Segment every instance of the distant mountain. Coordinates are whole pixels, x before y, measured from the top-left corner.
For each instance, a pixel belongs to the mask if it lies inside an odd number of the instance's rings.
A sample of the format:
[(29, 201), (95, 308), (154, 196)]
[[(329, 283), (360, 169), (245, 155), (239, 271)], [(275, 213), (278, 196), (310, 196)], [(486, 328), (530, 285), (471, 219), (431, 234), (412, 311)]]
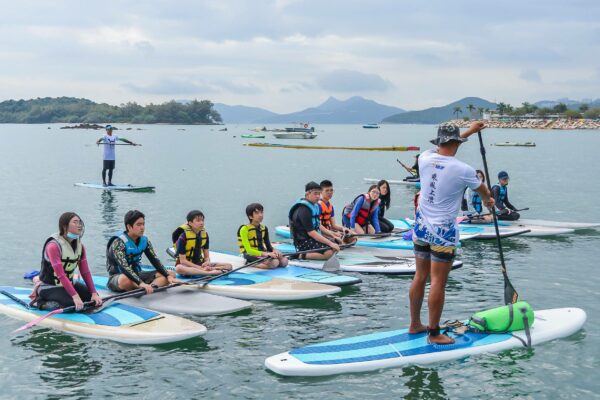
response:
[(391, 115), (405, 112), (402, 108), (384, 105), (358, 96), (354, 96), (344, 101), (331, 97), (319, 106), (308, 108), (298, 112), (267, 117), (260, 120), (261, 123), (277, 123), (308, 122), (313, 124), (320, 123), (376, 123)]
[(573, 100), (566, 98), (563, 98), (555, 100), (544, 100), (533, 103), (540, 108), (552, 108), (560, 103), (566, 104), (569, 109), (578, 109), (579, 105), (586, 104), (591, 108), (600, 107), (600, 99), (582, 99), (581, 101), (577, 100)]
[(215, 103), (213, 107), (221, 116), (224, 123), (260, 123), (261, 120), (278, 116), (278, 114), (272, 112), (258, 107), (250, 107), (238, 105), (236, 106), (231, 106), (220, 103)]
[(477, 108), (481, 107), (485, 108), (494, 109), (496, 108), (496, 104), (477, 97), (467, 97), (442, 107), (434, 107), (418, 111), (413, 111), (401, 113), (387, 117), (381, 123), (415, 124), (438, 124), (456, 118), (454, 114), (454, 107), (460, 106), (462, 110), (462, 114), (459, 114), (459, 118), (466, 116), (470, 116), (466, 108), (470, 104)]

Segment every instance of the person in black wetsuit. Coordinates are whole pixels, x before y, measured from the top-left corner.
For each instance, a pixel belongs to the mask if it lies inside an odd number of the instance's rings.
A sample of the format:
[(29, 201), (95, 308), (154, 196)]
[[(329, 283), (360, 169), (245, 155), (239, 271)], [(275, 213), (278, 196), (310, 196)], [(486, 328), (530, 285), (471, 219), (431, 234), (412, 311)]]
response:
[(492, 194), (496, 203), (497, 215), (499, 220), (515, 221), (520, 218), (520, 214), (516, 210), (518, 209), (511, 204), (508, 198), (508, 191), (507, 186), (509, 182), (509, 174), (505, 171), (501, 171), (498, 175), (499, 183), (492, 187)]
[(393, 223), (384, 217), (385, 211), (387, 209), (389, 209), (391, 201), (391, 193), (389, 183), (385, 180), (380, 180), (377, 185), (379, 189), (380, 193), (380, 197), (381, 202), (379, 208), (379, 220), (380, 228), (382, 233), (389, 233), (393, 231), (394, 227)]

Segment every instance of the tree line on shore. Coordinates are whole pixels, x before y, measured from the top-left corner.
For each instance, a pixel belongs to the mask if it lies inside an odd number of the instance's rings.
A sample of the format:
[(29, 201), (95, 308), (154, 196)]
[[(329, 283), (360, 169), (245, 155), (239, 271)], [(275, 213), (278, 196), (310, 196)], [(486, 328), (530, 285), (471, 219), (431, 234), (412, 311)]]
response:
[[(499, 102), (495, 110), (491, 110), (488, 108), (476, 107), (470, 104), (465, 107), (464, 111), (469, 113), (469, 116), (463, 115), (464, 119), (480, 118), (485, 114), (492, 112), (496, 114), (501, 115), (516, 117), (527, 115), (535, 115), (542, 119), (550, 115), (558, 115), (564, 118), (571, 119), (578, 119), (582, 118), (589, 119), (598, 119), (600, 116), (600, 108), (592, 108), (587, 104), (581, 104), (575, 109), (569, 109), (566, 104), (560, 103), (551, 108), (549, 107), (541, 107), (525, 102), (519, 107), (515, 107), (507, 103)], [(453, 113), (458, 120), (459, 114), (463, 114), (463, 110), (460, 106), (453, 107)]]
[(0, 102), (0, 123), (91, 123), (104, 122), (146, 124), (161, 123), (184, 124), (212, 124), (222, 122), (221, 116), (213, 107), (213, 103), (208, 100), (195, 100), (184, 103), (177, 102), (173, 100), (160, 104), (151, 104), (144, 106), (131, 102), (115, 106), (104, 103), (96, 103), (90, 100), (69, 97), (51, 98), (47, 97), (28, 100), (11, 100)]

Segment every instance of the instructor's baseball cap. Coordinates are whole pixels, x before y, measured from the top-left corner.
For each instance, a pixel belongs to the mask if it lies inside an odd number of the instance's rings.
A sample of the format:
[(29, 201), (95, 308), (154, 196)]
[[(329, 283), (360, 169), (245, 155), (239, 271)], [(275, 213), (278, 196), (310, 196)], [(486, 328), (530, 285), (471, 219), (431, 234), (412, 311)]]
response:
[(308, 192), (314, 190), (322, 190), (321, 186), (317, 183), (313, 181), (309, 181), (305, 186), (305, 192)]
[(460, 138), (460, 129), (458, 126), (450, 124), (443, 124), (438, 127), (437, 136), (436, 138), (431, 140), (430, 142), (435, 145), (446, 143), (453, 140), (460, 142), (464, 142), (468, 140), (467, 138)]
[(107, 130), (111, 130), (113, 129), (112, 125), (109, 124), (105, 126), (106, 131)]
[(508, 179), (509, 177), (508, 173), (505, 171), (500, 171), (498, 174), (498, 179), (500, 180), (504, 179)]

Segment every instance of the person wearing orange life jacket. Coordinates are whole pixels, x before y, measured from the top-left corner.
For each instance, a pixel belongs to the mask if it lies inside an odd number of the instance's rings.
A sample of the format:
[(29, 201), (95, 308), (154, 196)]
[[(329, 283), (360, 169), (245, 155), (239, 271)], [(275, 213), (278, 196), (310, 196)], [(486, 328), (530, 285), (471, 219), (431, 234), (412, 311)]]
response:
[(380, 193), (377, 185), (371, 185), (368, 192), (358, 196), (349, 204), (344, 207), (343, 216), (343, 225), (348, 228), (353, 229), (359, 234), (372, 233), (380, 233), (381, 231), (378, 218), (380, 201), (379, 199)]
[(311, 252), (300, 255), (301, 258), (320, 260), (326, 260), (332, 257), (334, 253), (340, 251), (339, 245), (322, 234), (333, 235), (325, 228), (321, 228), (319, 207), (317, 204), (321, 194), (321, 187), (318, 183), (311, 181), (305, 185), (305, 196), (297, 200), (292, 206), (288, 214), (290, 232), (297, 251), (301, 251), (316, 250)]
[(357, 233), (352, 230), (341, 225), (338, 225), (335, 219), (335, 213), (333, 205), (331, 201), (334, 192), (333, 183), (329, 180), (323, 180), (320, 184), (322, 190), (320, 200), (317, 202), (320, 209), (320, 218), (322, 231), (326, 232), (327, 230), (333, 233), (331, 237), (339, 243), (353, 244), (358, 240), (354, 237), (345, 237), (345, 236)]

